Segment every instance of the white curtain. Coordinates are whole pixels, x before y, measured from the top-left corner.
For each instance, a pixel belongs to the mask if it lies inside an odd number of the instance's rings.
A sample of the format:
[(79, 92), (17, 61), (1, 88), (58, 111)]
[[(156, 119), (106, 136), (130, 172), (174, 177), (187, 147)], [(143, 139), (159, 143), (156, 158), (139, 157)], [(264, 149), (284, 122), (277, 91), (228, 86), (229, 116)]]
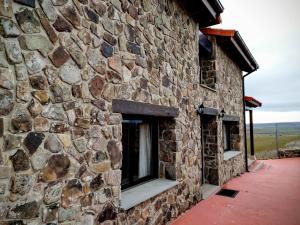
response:
[(146, 177), (144, 176), (150, 175), (151, 165), (151, 135), (150, 128), (149, 124), (141, 124), (140, 126), (139, 145), (139, 178)]

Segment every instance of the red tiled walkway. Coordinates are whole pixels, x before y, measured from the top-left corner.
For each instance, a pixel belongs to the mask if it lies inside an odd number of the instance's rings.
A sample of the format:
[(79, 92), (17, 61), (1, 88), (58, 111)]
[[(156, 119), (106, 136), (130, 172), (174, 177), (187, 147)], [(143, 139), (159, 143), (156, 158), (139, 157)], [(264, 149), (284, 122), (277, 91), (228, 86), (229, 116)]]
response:
[(291, 159), (284, 159), (263, 161), (265, 166), (257, 172), (246, 173), (240, 177), (232, 180), (225, 185), (226, 188), (235, 189), (240, 191), (236, 198), (230, 198), (215, 195), (206, 200), (202, 201), (190, 210), (174, 221), (171, 225), (300, 225), (300, 158), (295, 158)]

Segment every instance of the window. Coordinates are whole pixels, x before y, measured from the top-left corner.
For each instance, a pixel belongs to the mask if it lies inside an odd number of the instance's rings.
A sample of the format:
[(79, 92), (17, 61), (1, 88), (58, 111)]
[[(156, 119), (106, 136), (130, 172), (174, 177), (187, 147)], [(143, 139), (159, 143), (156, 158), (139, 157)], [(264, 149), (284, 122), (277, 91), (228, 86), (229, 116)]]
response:
[(216, 66), (214, 50), (214, 43), (207, 37), (201, 33), (199, 35), (199, 55), (200, 75), (200, 84), (211, 89), (215, 89), (216, 87)]
[(136, 116), (129, 116), (123, 115), (122, 130), (123, 134), (122, 139), (123, 150), (122, 173), (122, 189), (125, 189), (141, 183), (158, 177), (158, 121), (154, 117)]
[(225, 124), (223, 125), (223, 129), (224, 145), (224, 151), (228, 151), (231, 150), (231, 139), (230, 130), (230, 126), (229, 124)]

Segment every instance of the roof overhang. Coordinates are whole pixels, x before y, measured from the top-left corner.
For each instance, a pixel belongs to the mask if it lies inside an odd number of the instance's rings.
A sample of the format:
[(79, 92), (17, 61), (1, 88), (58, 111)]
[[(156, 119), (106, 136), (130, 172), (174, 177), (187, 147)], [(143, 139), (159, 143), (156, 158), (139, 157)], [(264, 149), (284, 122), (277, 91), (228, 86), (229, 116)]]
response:
[(204, 28), (200, 30), (204, 35), (209, 36), (215, 36), (217, 41), (224, 50), (233, 61), (239, 66), (241, 70), (249, 73), (254, 71), (258, 69), (259, 66), (248, 48), (237, 30), (228, 30), (209, 28)]
[(185, 8), (190, 16), (198, 22), (200, 27), (205, 27), (215, 25), (220, 23), (221, 19), (220, 14), (224, 11), (224, 7), (223, 6), (219, 0), (197, 0), (193, 1), (189, 0), (179, 0), (178, 2)]
[(262, 105), (262, 103), (254, 98), (249, 96), (245, 96), (244, 99), (246, 107), (253, 108), (261, 107)]

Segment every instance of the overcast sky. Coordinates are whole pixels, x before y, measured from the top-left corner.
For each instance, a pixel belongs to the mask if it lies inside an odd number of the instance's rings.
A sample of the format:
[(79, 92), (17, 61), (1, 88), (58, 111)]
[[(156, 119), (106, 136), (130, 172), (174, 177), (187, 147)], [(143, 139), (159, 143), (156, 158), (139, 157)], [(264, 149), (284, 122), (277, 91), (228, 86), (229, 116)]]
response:
[(263, 107), (254, 111), (254, 123), (260, 123), (273, 122), (300, 121), (300, 21), (300, 0), (221, 0), (225, 9), (222, 15), (222, 24), (217, 26), (226, 29), (234, 29), (238, 30), (260, 66), (259, 70), (246, 78), (246, 94), (254, 97), (263, 103)]

